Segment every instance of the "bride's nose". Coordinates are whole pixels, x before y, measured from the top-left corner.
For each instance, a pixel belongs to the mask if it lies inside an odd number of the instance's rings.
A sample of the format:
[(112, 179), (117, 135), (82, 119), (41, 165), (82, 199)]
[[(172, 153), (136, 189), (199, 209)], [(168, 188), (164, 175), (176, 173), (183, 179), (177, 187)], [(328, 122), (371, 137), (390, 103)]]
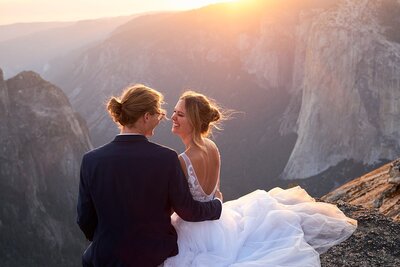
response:
[(171, 118), (174, 122), (176, 119), (176, 113), (174, 112), (171, 117)]

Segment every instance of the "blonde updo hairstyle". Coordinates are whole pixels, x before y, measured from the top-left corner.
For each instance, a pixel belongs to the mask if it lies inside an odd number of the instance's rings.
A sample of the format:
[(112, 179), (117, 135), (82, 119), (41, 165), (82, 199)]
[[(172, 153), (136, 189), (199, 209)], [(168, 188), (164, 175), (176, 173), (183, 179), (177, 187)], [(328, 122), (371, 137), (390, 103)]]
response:
[(141, 84), (136, 84), (136, 85), (126, 88), (120, 97), (113, 97), (109, 100), (107, 105), (107, 109), (110, 115), (115, 122), (122, 126), (132, 127), (137, 121), (143, 115), (148, 112), (152, 115), (156, 113), (164, 113), (165, 111), (161, 109), (161, 105), (163, 102), (163, 95), (157, 91), (151, 88), (145, 86)]
[(222, 110), (214, 100), (194, 91), (185, 91), (179, 99), (185, 101), (185, 107), (189, 122), (193, 128), (192, 138), (195, 145), (201, 147), (201, 137), (208, 137), (212, 134), (212, 130), (215, 128), (221, 131), (220, 125), (221, 121), (225, 120)]

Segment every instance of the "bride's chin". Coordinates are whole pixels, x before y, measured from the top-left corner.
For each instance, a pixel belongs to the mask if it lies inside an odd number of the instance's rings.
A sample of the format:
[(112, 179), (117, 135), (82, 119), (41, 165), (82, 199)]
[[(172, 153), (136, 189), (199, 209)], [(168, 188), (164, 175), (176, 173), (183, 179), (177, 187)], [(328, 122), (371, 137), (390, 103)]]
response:
[(174, 129), (172, 129), (171, 132), (175, 135), (181, 138), (181, 134), (179, 133), (180, 132)]

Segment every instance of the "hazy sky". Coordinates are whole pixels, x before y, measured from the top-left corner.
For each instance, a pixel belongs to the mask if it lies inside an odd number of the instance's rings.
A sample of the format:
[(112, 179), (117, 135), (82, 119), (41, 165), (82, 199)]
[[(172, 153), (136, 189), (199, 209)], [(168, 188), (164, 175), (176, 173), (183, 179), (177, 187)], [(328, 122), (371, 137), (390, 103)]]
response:
[(149, 11), (172, 10), (179, 10), (195, 8), (212, 3), (223, 2), (227, 2), (230, 0), (0, 0), (0, 25), (21, 22), (54, 21), (64, 21), (86, 19), (112, 16), (127, 15)]

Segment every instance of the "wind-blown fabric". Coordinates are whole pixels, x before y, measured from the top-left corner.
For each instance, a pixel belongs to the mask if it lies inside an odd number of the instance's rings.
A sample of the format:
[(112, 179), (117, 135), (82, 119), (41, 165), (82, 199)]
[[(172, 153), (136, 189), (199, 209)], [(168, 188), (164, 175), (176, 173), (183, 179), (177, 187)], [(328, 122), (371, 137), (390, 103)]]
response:
[(164, 267), (179, 266), (211, 266), (215, 267), (224, 266), (235, 267), (239, 266), (286, 267), (311, 267), (320, 266), (319, 254), (325, 252), (331, 247), (347, 239), (355, 230), (357, 226), (357, 221), (347, 217), (334, 205), (315, 201), (308, 193), (299, 186), (286, 190), (275, 188), (269, 191), (257, 190), (235, 200), (224, 203), (221, 218), (216, 221), (208, 221), (197, 223), (186, 222), (173, 213), (172, 222), (178, 233), (178, 239), (179, 255), (165, 260)]

